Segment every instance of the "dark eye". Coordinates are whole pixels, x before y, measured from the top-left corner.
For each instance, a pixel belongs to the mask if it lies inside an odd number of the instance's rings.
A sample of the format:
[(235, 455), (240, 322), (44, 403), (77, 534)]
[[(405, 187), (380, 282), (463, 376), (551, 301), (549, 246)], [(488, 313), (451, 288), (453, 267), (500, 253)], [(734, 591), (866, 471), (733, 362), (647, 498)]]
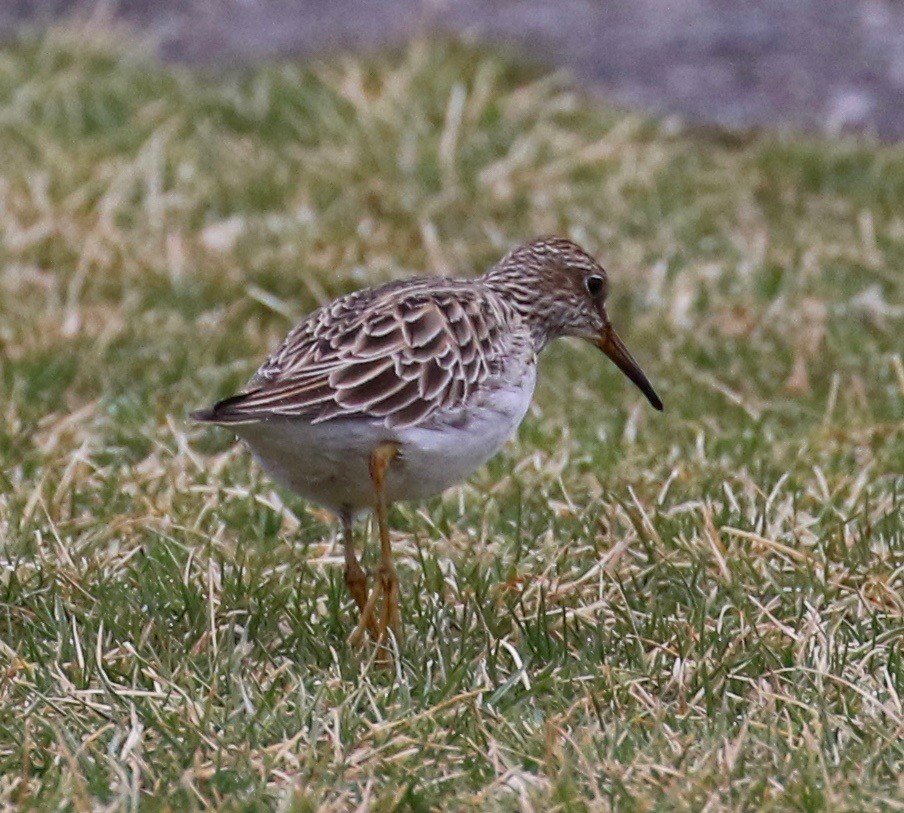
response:
[(585, 287), (590, 296), (595, 298), (602, 294), (604, 287), (604, 281), (602, 277), (598, 275), (590, 275), (585, 280)]

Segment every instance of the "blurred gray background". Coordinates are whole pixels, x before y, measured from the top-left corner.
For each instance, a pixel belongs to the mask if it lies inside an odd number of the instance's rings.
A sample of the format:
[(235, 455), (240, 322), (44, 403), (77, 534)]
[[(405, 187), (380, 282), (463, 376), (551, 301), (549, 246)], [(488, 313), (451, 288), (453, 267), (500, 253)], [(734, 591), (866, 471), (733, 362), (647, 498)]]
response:
[(123, 22), (151, 42), (164, 59), (216, 65), (283, 56), (323, 54), (342, 48), (369, 48), (398, 43), (415, 34), (441, 32), (512, 47), (547, 65), (567, 67), (592, 89), (617, 102), (663, 114), (677, 113), (691, 123), (715, 123), (732, 128), (759, 126), (810, 130), (826, 133), (867, 132), (888, 140), (904, 139), (904, 0), (531, 0), (125, 0), (0, 0), (0, 36), (8, 38), (58, 21), (93, 19), (100, 23)]

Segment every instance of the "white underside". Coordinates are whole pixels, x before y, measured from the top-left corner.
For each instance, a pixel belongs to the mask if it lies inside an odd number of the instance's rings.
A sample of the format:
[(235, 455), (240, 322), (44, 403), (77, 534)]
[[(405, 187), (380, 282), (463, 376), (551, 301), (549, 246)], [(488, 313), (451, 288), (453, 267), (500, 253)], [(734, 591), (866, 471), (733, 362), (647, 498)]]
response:
[(357, 512), (374, 506), (374, 494), (369, 472), (369, 456), (382, 442), (393, 441), (399, 445), (399, 455), (391, 465), (386, 478), (386, 495), (390, 502), (427, 498), (466, 478), (491, 458), (514, 434), (526, 414), (535, 387), (535, 368), (528, 364), (517, 384), (485, 391), (470, 408), (443, 415), (422, 426), (388, 430), (381, 422), (368, 419), (345, 419), (312, 424), (300, 419), (280, 418), (234, 427), (264, 470), (284, 487), (337, 513), (344, 511)]

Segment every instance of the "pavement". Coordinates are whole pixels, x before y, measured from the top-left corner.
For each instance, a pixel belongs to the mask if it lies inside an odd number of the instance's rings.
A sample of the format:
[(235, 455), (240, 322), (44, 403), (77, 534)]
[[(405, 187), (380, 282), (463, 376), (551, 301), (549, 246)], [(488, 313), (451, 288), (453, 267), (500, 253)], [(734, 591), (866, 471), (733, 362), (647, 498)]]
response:
[(589, 88), (618, 103), (662, 114), (675, 114), (692, 123), (715, 124), (734, 129), (762, 127), (826, 133), (863, 132), (891, 141), (904, 139), (904, 0), (537, 0), (1, 0), (0, 37), (16, 37), (21, 31), (86, 17), (124, 23), (151, 42), (163, 60), (219, 65), (295, 56), (321, 55), (346, 48), (371, 49), (397, 44), (414, 35), (435, 32), (510, 46), (549, 66), (567, 68)]

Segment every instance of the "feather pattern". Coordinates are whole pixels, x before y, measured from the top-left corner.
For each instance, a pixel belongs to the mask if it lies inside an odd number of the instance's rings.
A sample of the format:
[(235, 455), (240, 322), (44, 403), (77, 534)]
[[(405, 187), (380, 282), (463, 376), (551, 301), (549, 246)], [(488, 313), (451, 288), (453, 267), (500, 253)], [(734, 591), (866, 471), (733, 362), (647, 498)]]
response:
[(217, 404), (210, 419), (223, 423), (248, 423), (278, 416), (303, 418), (312, 424), (349, 417), (366, 417), (382, 421), (389, 429), (419, 424), (438, 413), (458, 409), (481, 387), (492, 385), (506, 359), (533, 354), (525, 331), (519, 330), (520, 316), (497, 292), (478, 282), (424, 277), (348, 294), (310, 314), (288, 336), (251, 379), (245, 392)]

